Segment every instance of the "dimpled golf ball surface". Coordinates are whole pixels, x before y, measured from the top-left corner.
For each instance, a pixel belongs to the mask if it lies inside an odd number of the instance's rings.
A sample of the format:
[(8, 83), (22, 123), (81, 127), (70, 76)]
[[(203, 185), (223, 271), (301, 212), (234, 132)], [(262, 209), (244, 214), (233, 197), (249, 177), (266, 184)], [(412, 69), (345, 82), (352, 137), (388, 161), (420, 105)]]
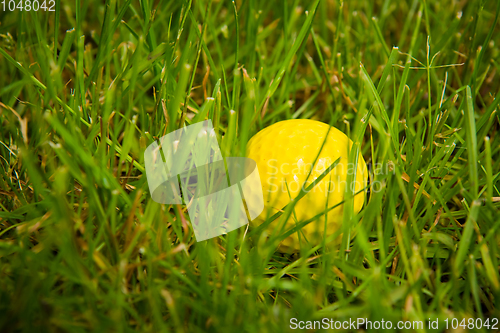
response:
[[(299, 194), (301, 187), (305, 189), (331, 165), (340, 157), (338, 165), (329, 173), (295, 205), (294, 212), (288, 220), (284, 231), (296, 225), (295, 218), (299, 222), (308, 220), (324, 212), (326, 207), (331, 207), (343, 201), (347, 180), (347, 174), (356, 172), (356, 176), (351, 187), (356, 193), (366, 187), (367, 177), (367, 166), (360, 153), (357, 162), (349, 164), (348, 154), (353, 142), (340, 130), (318, 121), (297, 119), (278, 122), (262, 130), (250, 139), (247, 146), (247, 156), (256, 161), (261, 181), (265, 207), (263, 212), (251, 223), (255, 226), (260, 224), (284, 207)], [(324, 234), (328, 237), (336, 232), (342, 226), (344, 205), (340, 205), (328, 212), (325, 231), (325, 215), (306, 225), (301, 229), (300, 242), (315, 246), (321, 244)], [(283, 252), (297, 252), (301, 247), (297, 231), (280, 243), (279, 249)], [(365, 194), (361, 192), (354, 197), (354, 213), (358, 213), (363, 206)], [(270, 234), (277, 225), (282, 226), (282, 219), (276, 219), (268, 226)], [(314, 160), (321, 149), (321, 153), (313, 167)], [(339, 237), (331, 243), (338, 243)], [(311, 175), (307, 177), (312, 167)]]

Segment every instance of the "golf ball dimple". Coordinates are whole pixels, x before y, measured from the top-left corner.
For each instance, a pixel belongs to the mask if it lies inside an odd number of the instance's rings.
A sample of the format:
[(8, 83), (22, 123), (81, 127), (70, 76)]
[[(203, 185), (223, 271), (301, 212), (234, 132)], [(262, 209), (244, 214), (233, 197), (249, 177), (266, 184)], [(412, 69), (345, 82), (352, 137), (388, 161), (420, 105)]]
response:
[[(252, 158), (257, 163), (263, 191), (265, 208), (259, 217), (252, 221), (252, 225), (258, 225), (283, 208), (300, 193), (301, 188), (305, 189), (340, 157), (339, 164), (295, 204), (294, 213), (286, 222), (284, 231), (295, 226), (296, 222), (306, 221), (325, 212), (326, 207), (331, 207), (341, 203), (344, 199), (349, 174), (356, 175), (351, 177), (352, 181), (349, 185), (355, 193), (362, 191), (354, 197), (353, 207), (354, 213), (358, 213), (364, 204), (365, 194), (362, 190), (366, 185), (368, 174), (366, 164), (360, 153), (357, 164), (349, 163), (349, 152), (353, 142), (341, 131), (324, 123), (315, 120), (293, 119), (276, 123), (262, 130), (250, 139), (247, 146), (247, 157)], [(321, 244), (324, 235), (330, 236), (340, 228), (343, 220), (343, 205), (341, 204), (302, 228), (300, 243), (297, 232), (284, 239), (279, 248), (282, 252), (294, 252), (300, 250), (301, 243), (308, 242), (312, 247)], [(283, 221), (276, 219), (268, 227), (272, 230), (279, 224), (280, 229)]]

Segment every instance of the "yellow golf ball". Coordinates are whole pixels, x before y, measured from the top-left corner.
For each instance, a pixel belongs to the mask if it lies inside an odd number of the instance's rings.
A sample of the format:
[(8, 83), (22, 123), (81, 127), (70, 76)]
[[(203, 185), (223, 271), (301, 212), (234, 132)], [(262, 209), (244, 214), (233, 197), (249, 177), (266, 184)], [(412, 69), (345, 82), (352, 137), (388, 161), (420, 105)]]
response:
[[(344, 199), (347, 185), (356, 193), (366, 186), (368, 174), (366, 164), (360, 153), (356, 162), (350, 164), (348, 156), (353, 142), (341, 131), (324, 123), (313, 120), (296, 119), (278, 122), (262, 130), (250, 139), (247, 146), (247, 156), (256, 161), (261, 181), (264, 198), (264, 211), (253, 221), (252, 225), (258, 225), (283, 208), (300, 193), (301, 188), (306, 188), (340, 157), (338, 165), (331, 171), (295, 205), (294, 212), (286, 223), (284, 231), (295, 226), (297, 222), (305, 221), (325, 212), (326, 208), (341, 203)], [(283, 252), (294, 252), (299, 250), (302, 243), (308, 242), (311, 246), (320, 245), (326, 232), (326, 238), (340, 229), (343, 219), (343, 203), (326, 213), (326, 231), (325, 227), (325, 215), (306, 225), (300, 231), (300, 243), (297, 231), (286, 238), (280, 245), (279, 249)], [(353, 198), (354, 213), (359, 212), (364, 204), (365, 194), (363, 190)], [(280, 219), (276, 219), (267, 227), (272, 230), (280, 223)], [(347, 184), (347, 177), (349, 173), (353, 175), (351, 184)]]

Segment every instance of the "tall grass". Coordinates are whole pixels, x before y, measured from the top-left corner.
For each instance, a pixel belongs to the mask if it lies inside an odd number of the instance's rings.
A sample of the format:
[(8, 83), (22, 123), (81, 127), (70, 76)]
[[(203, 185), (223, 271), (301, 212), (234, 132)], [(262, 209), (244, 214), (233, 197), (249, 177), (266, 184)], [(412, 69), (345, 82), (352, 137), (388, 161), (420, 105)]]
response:
[[(500, 242), (500, 148), (498, 106), (500, 59), (499, 3), (492, 1), (311, 1), (138, 1), (57, 1), (54, 12), (1, 11), (0, 17), (0, 331), (51, 331), (186, 332), (289, 331), (291, 318), (306, 320), (365, 318), (390, 321), (423, 321), (427, 332), (429, 320), (439, 319), (439, 331), (445, 331), (445, 319), (500, 318), (499, 246)], [(276, 243), (299, 227), (268, 238), (263, 228), (243, 228), (217, 238), (196, 244), (185, 205), (160, 205), (151, 199), (145, 175), (143, 153), (147, 146), (168, 132), (210, 118), (225, 156), (243, 156), (250, 136), (275, 122), (293, 118), (310, 118), (329, 123), (348, 134), (371, 167), (369, 197), (359, 215), (346, 212), (341, 247), (327, 251), (322, 244), (312, 244), (294, 256), (277, 252)], [(284, 214), (269, 223), (278, 223), (291, 214)], [(356, 237), (346, 232), (356, 225)]]

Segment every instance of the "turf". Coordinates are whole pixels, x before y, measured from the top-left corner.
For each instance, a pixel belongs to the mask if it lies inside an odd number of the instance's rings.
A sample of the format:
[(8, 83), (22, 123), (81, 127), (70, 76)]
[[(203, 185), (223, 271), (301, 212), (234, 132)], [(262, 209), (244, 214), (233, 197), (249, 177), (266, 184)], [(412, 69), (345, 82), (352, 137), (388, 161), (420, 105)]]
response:
[[(310, 1), (138, 1), (124, 0), (56, 2), (54, 11), (1, 10), (0, 14), (0, 332), (162, 332), (277, 332), (290, 330), (290, 320), (353, 319), (424, 322), (424, 327), (406, 330), (444, 332), (455, 318), (460, 325), (479, 318), (490, 325), (500, 316), (500, 190), (500, 146), (498, 104), (500, 61), (499, 1), (457, 1), (348, 1), (324, 0)], [(371, 167), (369, 193), (363, 210), (355, 215), (346, 201), (341, 247), (330, 250), (322, 244), (310, 244), (294, 255), (277, 253), (277, 244), (288, 234), (300, 231), (300, 226), (269, 235), (260, 228), (243, 228), (204, 242), (196, 243), (185, 205), (160, 205), (151, 199), (145, 174), (143, 153), (146, 147), (164, 134), (195, 122), (212, 119), (224, 156), (244, 156), (247, 141), (257, 131), (276, 122), (293, 118), (309, 118), (329, 123), (348, 134)], [(293, 216), (291, 207), (267, 221), (273, 224)], [(439, 319), (438, 329), (428, 329), (429, 322)]]

